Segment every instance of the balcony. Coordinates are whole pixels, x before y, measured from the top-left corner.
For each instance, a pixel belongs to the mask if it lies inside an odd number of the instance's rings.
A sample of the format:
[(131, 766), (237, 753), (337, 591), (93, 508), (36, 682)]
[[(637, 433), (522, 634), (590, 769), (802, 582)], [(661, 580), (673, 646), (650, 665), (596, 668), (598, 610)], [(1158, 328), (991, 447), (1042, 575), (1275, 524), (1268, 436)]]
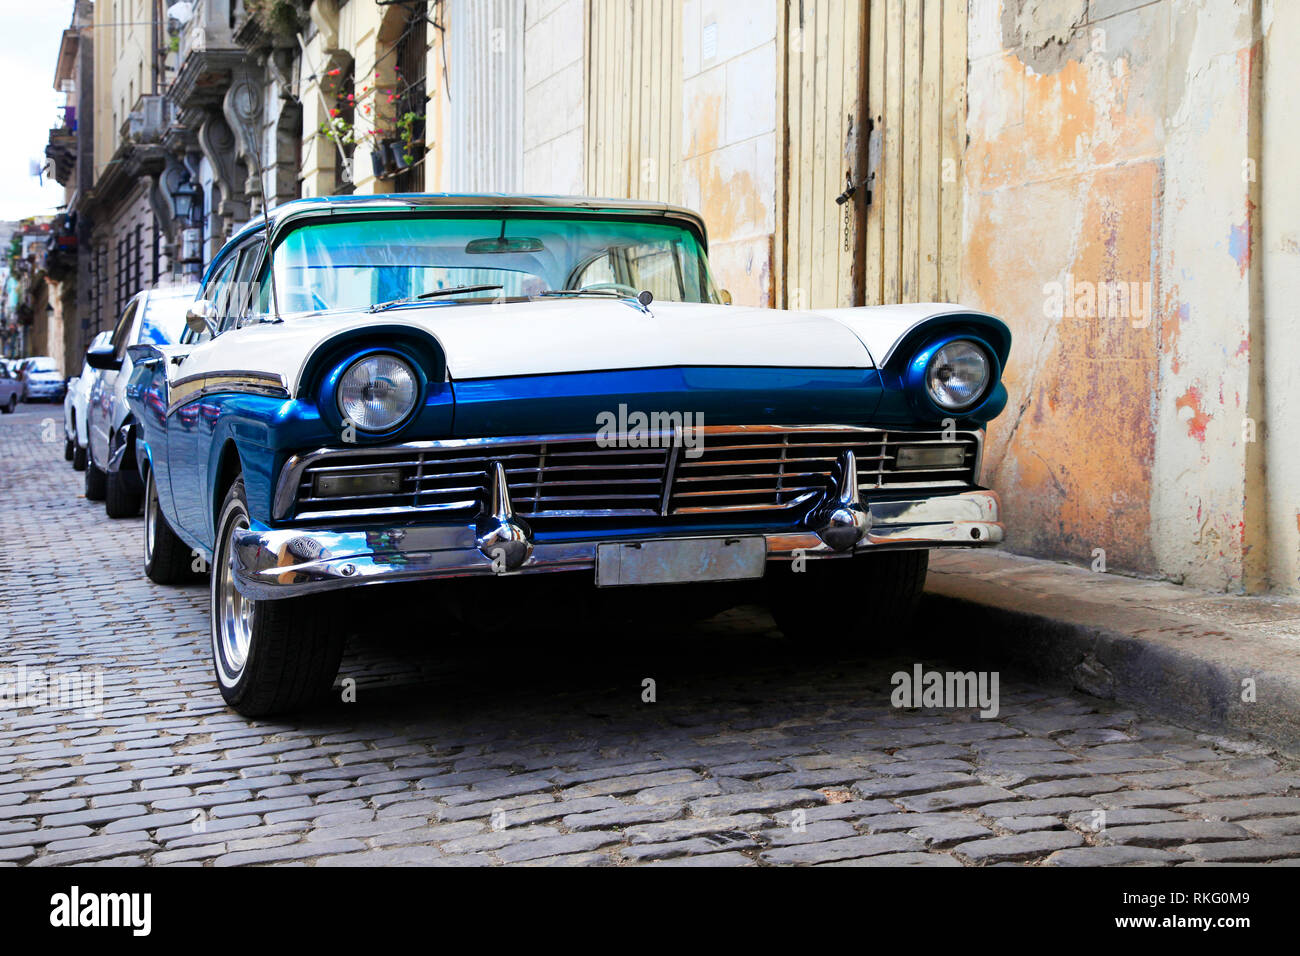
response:
[(219, 108), (223, 96), (230, 83), (231, 72), (243, 59), (244, 53), (235, 40), (234, 31), (236, 20), (243, 11), (240, 0), (199, 0), (191, 17), (179, 34), (177, 73), (167, 96), (186, 120), (189, 113), (207, 108)]
[(165, 96), (158, 94), (148, 94), (140, 97), (120, 128), (121, 141), (139, 144), (159, 143), (172, 122), (172, 106)]

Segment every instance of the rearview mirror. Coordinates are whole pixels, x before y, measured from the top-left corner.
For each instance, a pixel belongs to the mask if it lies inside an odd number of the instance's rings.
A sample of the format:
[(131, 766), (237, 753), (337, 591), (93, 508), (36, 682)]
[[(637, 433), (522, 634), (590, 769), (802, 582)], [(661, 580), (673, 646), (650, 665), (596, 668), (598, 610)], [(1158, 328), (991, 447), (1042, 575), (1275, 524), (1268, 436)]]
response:
[(86, 362), (90, 367), (100, 370), (119, 370), (122, 365), (122, 360), (116, 356), (112, 342), (110, 341), (91, 347), (86, 354)]
[(529, 237), (514, 237), (510, 238), (498, 237), (473, 240), (466, 244), (465, 250), (466, 254), (493, 254), (532, 253), (544, 251), (544, 244), (540, 239)]
[(203, 299), (196, 299), (186, 313), (186, 323), (189, 329), (198, 336), (206, 333), (215, 336), (217, 313), (216, 307), (211, 301)]

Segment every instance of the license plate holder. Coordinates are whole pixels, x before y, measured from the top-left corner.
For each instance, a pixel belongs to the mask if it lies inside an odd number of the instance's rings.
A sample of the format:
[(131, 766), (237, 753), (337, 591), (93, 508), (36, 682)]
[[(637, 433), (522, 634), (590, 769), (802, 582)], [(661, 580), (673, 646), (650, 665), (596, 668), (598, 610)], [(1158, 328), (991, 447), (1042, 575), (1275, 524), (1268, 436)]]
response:
[(729, 581), (755, 579), (763, 576), (766, 560), (766, 538), (755, 535), (669, 539), (633, 542), (606, 542), (597, 544), (595, 578), (596, 587), (606, 587), (711, 581)]

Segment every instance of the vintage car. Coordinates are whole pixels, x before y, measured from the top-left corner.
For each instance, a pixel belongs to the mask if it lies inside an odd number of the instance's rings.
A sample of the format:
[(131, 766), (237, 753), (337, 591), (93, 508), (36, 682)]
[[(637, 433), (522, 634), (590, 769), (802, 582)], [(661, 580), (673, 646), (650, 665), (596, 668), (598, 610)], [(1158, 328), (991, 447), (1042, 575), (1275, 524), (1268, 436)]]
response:
[(709, 274), (705, 223), (692, 211), (652, 202), (504, 196), (388, 195), (296, 200), (245, 226), (213, 260), (178, 346), (132, 347), (137, 367), (127, 393), (139, 430), (132, 439), (145, 488), (145, 571), (157, 583), (183, 582), (210, 561), (211, 639), (216, 676), (225, 701), (247, 716), (296, 709), (329, 690), (336, 676), (347, 618), (338, 596), (364, 585), (464, 577), (487, 620), (507, 611), (497, 578), (577, 571), (598, 588), (749, 581), (787, 634), (816, 639), (877, 634), (903, 620), (923, 586), (929, 548), (996, 545), (1003, 535), (998, 497), (979, 485), (984, 424), (1007, 403), (1000, 377), (1011, 344), (1008, 328), (993, 316), (947, 304), (789, 311), (733, 306)]
[[(90, 387), (94, 379), (95, 371), (85, 360), (80, 375), (69, 380), (64, 403), (65, 459), (72, 462), (74, 470), (84, 471), (87, 465), (89, 439), (87, 429), (87, 409)], [(88, 348), (95, 350), (111, 340), (112, 329), (98, 332)]]
[(93, 372), (85, 386), (87, 447), (84, 492), (87, 501), (103, 501), (109, 518), (131, 517), (140, 514), (143, 494), (132, 439), (134, 421), (124, 394), (134, 367), (127, 348), (137, 344), (158, 345), (175, 344), (185, 330), (187, 311), (197, 292), (193, 285), (177, 285), (141, 291), (130, 299), (107, 341), (98, 340), (87, 350), (86, 361)]

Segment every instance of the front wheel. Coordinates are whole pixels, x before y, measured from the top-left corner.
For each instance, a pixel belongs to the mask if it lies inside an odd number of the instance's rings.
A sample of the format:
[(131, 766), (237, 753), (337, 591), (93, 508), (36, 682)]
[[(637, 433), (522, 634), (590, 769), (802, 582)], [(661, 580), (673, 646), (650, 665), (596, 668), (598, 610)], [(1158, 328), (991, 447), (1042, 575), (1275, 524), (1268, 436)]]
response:
[(106, 473), (105, 506), (107, 516), (113, 519), (134, 517), (140, 514), (142, 503), (142, 493), (131, 482), (131, 477), (120, 471)]
[(928, 565), (928, 550), (907, 550), (861, 554), (853, 557), (809, 560), (801, 573), (782, 565), (767, 576), (769, 609), (786, 638), (820, 644), (869, 641), (883, 647), (896, 642), (909, 629), (926, 580)]
[(244, 716), (255, 717), (297, 710), (317, 701), (330, 691), (341, 659), (344, 633), (340, 604), (330, 595), (274, 600), (254, 600), (244, 596), (235, 585), (233, 563), (235, 534), (251, 526), (242, 478), (235, 481), (224, 500), (218, 521), (211, 579), (211, 636), (215, 670), (222, 696), (229, 705)]
[(161, 511), (153, 470), (149, 468), (146, 475), (144, 510), (144, 564), (147, 577), (155, 583), (169, 585), (184, 583), (197, 575), (192, 566), (194, 553), (190, 551), (172, 529)]
[(106, 473), (95, 465), (93, 461), (88, 459), (85, 471), (85, 485), (84, 490), (85, 498), (90, 501), (103, 501), (106, 494)]
[(7, 403), (3, 407), (3, 412), (6, 414), (11, 414), (16, 410), (18, 403), (18, 397), (16, 392), (10, 395)]
[(88, 463), (88, 453), (87, 448), (74, 441), (74, 448), (72, 460), (72, 464), (74, 471), (86, 471)]

